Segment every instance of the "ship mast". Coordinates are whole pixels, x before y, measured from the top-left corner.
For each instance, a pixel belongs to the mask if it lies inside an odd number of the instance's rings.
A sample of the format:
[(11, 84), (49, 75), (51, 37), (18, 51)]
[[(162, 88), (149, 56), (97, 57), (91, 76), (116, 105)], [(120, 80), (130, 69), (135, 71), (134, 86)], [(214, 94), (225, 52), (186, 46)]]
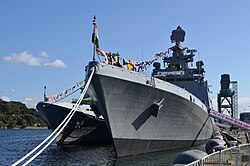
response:
[(94, 15), (93, 21), (92, 25), (93, 23), (93, 31), (92, 36), (93, 50), (93, 61), (95, 61), (95, 56), (96, 48), (99, 48), (99, 40), (97, 26), (96, 20), (96, 16)]
[(187, 65), (186, 61), (184, 61), (184, 51), (188, 48), (184, 47), (186, 48), (181, 47), (181, 42), (184, 42), (184, 40), (186, 32), (179, 26), (178, 26), (176, 30), (173, 30), (171, 35), (170, 38), (172, 43), (176, 43), (175, 44), (173, 47), (169, 48), (173, 53), (172, 52), (173, 57), (171, 58), (165, 58), (165, 63), (170, 64), (172, 65), (170, 66), (177, 68), (175, 69), (180, 70), (182, 69), (186, 70), (188, 66)]

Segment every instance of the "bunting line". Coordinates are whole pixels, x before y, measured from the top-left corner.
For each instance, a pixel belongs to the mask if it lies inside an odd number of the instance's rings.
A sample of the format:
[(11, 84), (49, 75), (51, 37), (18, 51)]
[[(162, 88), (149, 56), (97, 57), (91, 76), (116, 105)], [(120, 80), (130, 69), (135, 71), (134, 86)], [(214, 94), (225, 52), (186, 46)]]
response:
[(56, 102), (63, 99), (64, 98), (75, 92), (80, 89), (83, 85), (83, 82), (85, 81), (81, 81), (79, 82), (78, 82), (74, 85), (69, 88), (68, 89), (61, 92), (56, 95), (52, 96), (46, 96), (46, 93), (45, 96), (45, 101), (52, 102)]
[(165, 57), (169, 55), (169, 51), (163, 52), (162, 52), (155, 54), (154, 59), (150, 60), (141, 61), (137, 61), (133, 62), (133, 61), (129, 59), (125, 59), (118, 56), (120, 56), (119, 53), (108, 53), (104, 51), (99, 48), (96, 48), (97, 53), (102, 56), (105, 57), (105, 63), (121, 67), (123, 66), (120, 64), (120, 61), (122, 61), (124, 66), (127, 65), (127, 69), (132, 70), (132, 71), (136, 70), (136, 66), (138, 68), (137, 70), (138, 72), (142, 71), (147, 70), (147, 66), (148, 68), (152, 63), (160, 58)]
[(138, 62), (138, 61), (133, 62), (132, 60), (119, 57), (119, 53), (108, 53), (100, 49), (100, 46), (97, 26), (96, 17), (97, 16), (94, 16), (93, 23), (94, 26), (92, 36), (92, 42), (95, 46), (96, 47), (95, 49), (98, 54), (104, 57), (105, 57), (105, 63), (117, 66), (122, 67), (122, 66), (120, 63), (121, 60), (123, 62), (123, 66), (127, 64), (127, 69), (135, 71), (137, 66), (138, 68), (137, 72), (147, 70), (148, 65), (149, 66), (155, 61), (162, 57), (169, 55), (169, 50), (165, 52), (161, 52), (156, 54), (153, 60), (142, 61)]

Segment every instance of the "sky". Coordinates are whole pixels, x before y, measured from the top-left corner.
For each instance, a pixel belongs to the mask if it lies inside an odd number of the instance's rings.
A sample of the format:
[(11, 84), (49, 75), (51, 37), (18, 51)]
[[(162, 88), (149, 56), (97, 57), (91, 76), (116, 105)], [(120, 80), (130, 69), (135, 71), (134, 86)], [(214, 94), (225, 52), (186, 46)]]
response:
[(244, 0), (240, 1), (226, 0), (215, 1), (183, 0), (176, 1), (158, 0), (151, 1), (135, 0), (118, 1), (110, 0), (100, 1), (80, 0), (68, 1), (64, 0), (42, 1), (24, 0), (20, 1), (8, 0), (1, 0), (0, 5), (0, 69), (1, 73), (0, 80), (0, 98), (9, 101), (21, 101), (29, 107), (35, 107), (38, 101), (43, 100), (43, 87), (47, 85), (47, 95), (54, 95), (67, 89), (76, 83), (84, 79), (84, 68), (92, 58), (93, 48), (91, 37), (93, 30), (92, 19), (96, 15), (101, 50), (109, 52), (119, 52), (122, 57), (136, 61), (153, 59), (156, 53), (166, 50), (173, 45), (170, 41), (171, 31), (180, 25), (186, 32), (185, 42), (181, 46), (197, 49), (195, 60), (203, 60), (205, 64), (206, 78), (211, 86), (212, 96), (216, 109), (217, 94), (220, 90), (220, 74), (230, 74), (230, 80), (238, 82), (239, 112), (250, 111), (250, 86), (249, 67), (250, 57), (249, 53), (250, 25), (249, 17), (250, 13), (250, 1)]

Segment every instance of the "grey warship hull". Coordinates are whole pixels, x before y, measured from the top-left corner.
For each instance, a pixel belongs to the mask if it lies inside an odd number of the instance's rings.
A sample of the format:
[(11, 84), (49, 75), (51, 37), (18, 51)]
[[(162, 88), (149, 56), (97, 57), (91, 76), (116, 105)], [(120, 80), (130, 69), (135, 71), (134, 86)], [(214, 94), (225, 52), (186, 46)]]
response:
[[(89, 105), (81, 105), (67, 125), (63, 131), (56, 139), (57, 145), (76, 144), (107, 144), (112, 143), (112, 139), (109, 133), (105, 123), (102, 118), (96, 118), (94, 114), (90, 109)], [(51, 129), (54, 131), (60, 124), (70, 112), (73, 107), (74, 103), (55, 103), (43, 102), (39, 102), (36, 107), (38, 111)]]
[(88, 69), (95, 68), (95, 72), (90, 85), (88, 93), (96, 102), (99, 110), (104, 118), (112, 137), (116, 151), (118, 157), (164, 150), (168, 150), (202, 144), (211, 137), (213, 130), (213, 122), (208, 115), (208, 108), (195, 96), (186, 90), (168, 82), (137, 72), (94, 61), (89, 63)]

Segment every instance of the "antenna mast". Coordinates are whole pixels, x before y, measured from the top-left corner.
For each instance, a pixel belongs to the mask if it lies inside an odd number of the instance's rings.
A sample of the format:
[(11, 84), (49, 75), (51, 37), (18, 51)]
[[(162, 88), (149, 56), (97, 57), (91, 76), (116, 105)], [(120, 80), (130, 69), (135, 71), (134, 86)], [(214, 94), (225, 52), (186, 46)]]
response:
[(96, 17), (94, 14), (93, 23), (93, 31), (92, 36), (93, 50), (93, 61), (95, 61), (95, 54), (96, 46), (98, 49), (99, 45), (98, 33), (97, 28)]

